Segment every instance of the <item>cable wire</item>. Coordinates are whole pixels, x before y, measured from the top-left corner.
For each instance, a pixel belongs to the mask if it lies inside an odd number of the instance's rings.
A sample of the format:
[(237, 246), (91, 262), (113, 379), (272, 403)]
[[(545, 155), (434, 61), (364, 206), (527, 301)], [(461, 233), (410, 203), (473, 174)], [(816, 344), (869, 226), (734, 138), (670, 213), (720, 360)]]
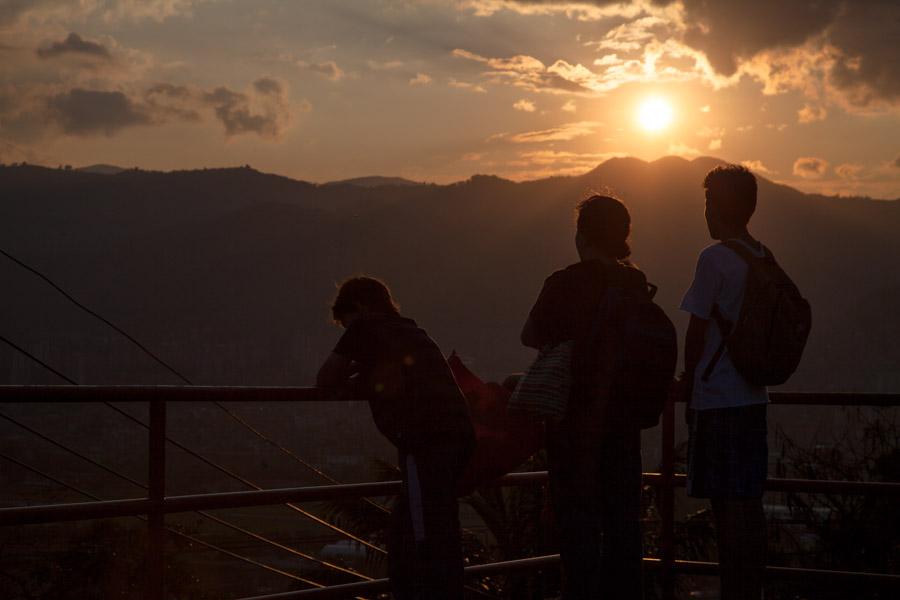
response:
[[(231, 522), (204, 511), (193, 511), (196, 513), (223, 526), (271, 546), (288, 552), (294, 555), (317, 564), (323, 567), (353, 576), (360, 580), (369, 581), (373, 579), (358, 572), (318, 558), (292, 547), (285, 545), (237, 525)], [(148, 486), (93, 459), (81, 453), (73, 448), (55, 440), (44, 434), (1, 412), (0, 417), (27, 431), (33, 435), (92, 465), (129, 483), (144, 490), (149, 490)]]
[[(315, 522), (376, 552), (383, 554), (388, 554), (385, 550), (311, 513), (292, 503), (287, 503), (286, 506), (292, 510)], [(167, 435), (165, 440), (185, 452), (234, 479), (255, 490), (263, 490), (263, 488), (249, 480), (231, 471), (194, 451)], [(149, 425), (109, 402), (102, 403), (143, 428), (149, 430)], [(79, 385), (75, 381), (60, 373), (42, 361), (15, 345), (10, 344), (16, 349), (46, 368), (59, 375), (73, 385)]]
[[(0, 253), (15, 263), (41, 279), (78, 307), (112, 328), (125, 337), (155, 361), (188, 385), (194, 385), (192, 381), (147, 348), (131, 335), (98, 313), (84, 305), (43, 273), (0, 248)], [(214, 404), (251, 432), (323, 479), (335, 484), (341, 483), (298, 456), (287, 448), (273, 440), (216, 400)], [(361, 500), (387, 514), (390, 510), (366, 497)], [(35, 357), (28, 355), (33, 359), (70, 383), (76, 384)], [(3, 338), (3, 340), (22, 352), (27, 354), (27, 352)]]
[(44, 281), (52, 287), (58, 292), (81, 309), (104, 323), (125, 337), (157, 362), (188, 385), (193, 385), (190, 380), (159, 357), (147, 348), (132, 336), (116, 325), (101, 315), (84, 305), (45, 275), (39, 271), (20, 260), (1, 248), (0, 253), (13, 262), (30, 272)]
[(32, 360), (65, 381), (73, 385), (78, 385), (75, 381), (69, 378), (22, 348), (3, 336), (0, 336), (0, 341), (2, 341), (11, 347)]
[[(286, 503), (285, 506), (311, 520), (322, 525), (327, 528), (372, 550), (381, 554), (387, 554), (386, 550), (375, 545), (321, 518), (293, 503)], [(263, 490), (263, 488), (252, 481), (214, 462), (208, 458), (189, 448), (167, 435), (165, 440), (178, 448), (231, 478), (255, 490)], [(104, 402), (104, 404), (138, 425), (149, 430), (149, 426), (139, 419), (109, 402)]]
[[(248, 557), (243, 556), (170, 527), (166, 526), (167, 531), (189, 541), (216, 551), (231, 557), (314, 587), (321, 588), (326, 586), (314, 581), (277, 568)], [(81, 494), (95, 501), (103, 501), (103, 499), (93, 494), (61, 480), (0, 451), (0, 457), (66, 488)], [(143, 521), (148, 519), (144, 516), (137, 515), (133, 517)]]

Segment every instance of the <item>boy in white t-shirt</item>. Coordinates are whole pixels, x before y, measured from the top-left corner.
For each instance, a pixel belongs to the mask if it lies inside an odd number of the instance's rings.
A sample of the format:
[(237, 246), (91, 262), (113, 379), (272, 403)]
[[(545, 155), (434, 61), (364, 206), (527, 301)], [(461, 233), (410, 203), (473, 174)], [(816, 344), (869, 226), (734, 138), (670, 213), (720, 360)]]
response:
[[(726, 350), (718, 355), (723, 335), (717, 321), (735, 322), (740, 312), (748, 266), (736, 252), (720, 243), (704, 248), (698, 259), (694, 281), (682, 300), (681, 309), (691, 314), (685, 345), (685, 385), (688, 403), (689, 444), (688, 459), (688, 495), (710, 499), (716, 524), (722, 600), (749, 599), (757, 600), (761, 597), (766, 545), (766, 525), (762, 504), (763, 485), (767, 474), (766, 408), (768, 400), (766, 388), (752, 385), (736, 370)], [(736, 165), (718, 166), (708, 173), (704, 181), (706, 200), (706, 219), (710, 235), (715, 241), (737, 240), (759, 256), (764, 254), (763, 246), (748, 233), (747, 225), (756, 207), (757, 184), (754, 175), (746, 168)]]

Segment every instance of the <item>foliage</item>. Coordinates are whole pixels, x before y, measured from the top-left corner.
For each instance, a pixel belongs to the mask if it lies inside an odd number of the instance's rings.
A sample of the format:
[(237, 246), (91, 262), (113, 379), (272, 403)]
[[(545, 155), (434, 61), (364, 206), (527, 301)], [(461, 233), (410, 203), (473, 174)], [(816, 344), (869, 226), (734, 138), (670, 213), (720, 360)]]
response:
[[(886, 495), (836, 494), (807, 494), (790, 492), (783, 496), (793, 522), (779, 527), (777, 533), (778, 551), (769, 559), (804, 567), (850, 571), (900, 573), (900, 514), (897, 510), (896, 499)], [(799, 446), (779, 428), (776, 443), (781, 447), (781, 457), (775, 467), (778, 477), (880, 482), (900, 482), (900, 426), (896, 409), (843, 408), (844, 426), (840, 431), (828, 435), (818, 434), (811, 444)], [(821, 584), (783, 586), (779, 598), (886, 598), (888, 591), (837, 584), (823, 589)]]

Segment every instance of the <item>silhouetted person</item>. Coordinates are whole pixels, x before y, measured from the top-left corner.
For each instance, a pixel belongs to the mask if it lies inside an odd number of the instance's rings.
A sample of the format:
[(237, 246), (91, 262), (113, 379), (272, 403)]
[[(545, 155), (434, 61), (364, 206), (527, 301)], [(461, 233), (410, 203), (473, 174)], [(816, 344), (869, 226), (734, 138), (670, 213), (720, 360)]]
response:
[(595, 195), (579, 204), (575, 244), (581, 261), (549, 275), (521, 333), (522, 344), (539, 349), (573, 339), (573, 390), (562, 422), (547, 424), (547, 444), (551, 499), (559, 531), (564, 577), (563, 600), (638, 599), (642, 596), (642, 541), (639, 521), (641, 485), (640, 428), (623, 418), (609, 394), (595, 385), (594, 372), (601, 370), (596, 361), (602, 359), (591, 352), (589, 333), (601, 308), (608, 286), (648, 288), (643, 273), (625, 261), (631, 252), (626, 240), (630, 232), (630, 216), (625, 206), (615, 198)]
[(457, 482), (467, 463), (474, 444), (474, 433), (466, 403), (439, 348), (413, 320), (402, 317), (387, 287), (375, 278), (360, 277), (347, 280), (341, 285), (332, 308), (333, 318), (346, 329), (334, 350), (318, 372), (317, 386), (334, 391), (350, 386), (357, 397), (368, 400), (376, 426), (397, 448), (403, 488), (392, 514), (388, 543), (389, 572), (393, 594), (399, 600), (460, 600), (463, 596), (463, 566), (458, 515)]
[[(685, 345), (685, 379), (688, 398), (689, 449), (688, 454), (688, 494), (693, 497), (710, 498), (716, 525), (723, 600), (760, 599), (766, 546), (766, 524), (762, 503), (763, 485), (767, 475), (767, 389), (763, 386), (750, 384), (737, 370), (722, 343), (724, 322), (735, 324), (741, 309), (749, 264), (734, 250), (718, 242), (704, 249), (699, 256), (694, 279), (680, 306), (691, 314)], [(706, 217), (710, 237), (723, 242), (734, 240), (754, 256), (764, 257), (766, 250), (747, 230), (748, 223), (756, 208), (757, 184), (754, 175), (743, 166), (729, 165), (715, 168), (705, 177)]]

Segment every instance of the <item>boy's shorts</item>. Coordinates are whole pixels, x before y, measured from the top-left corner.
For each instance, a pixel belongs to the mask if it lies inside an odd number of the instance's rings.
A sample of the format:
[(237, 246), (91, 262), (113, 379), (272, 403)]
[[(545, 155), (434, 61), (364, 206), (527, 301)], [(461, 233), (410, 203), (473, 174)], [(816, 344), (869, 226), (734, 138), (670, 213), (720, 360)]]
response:
[(768, 458), (766, 413), (767, 405), (761, 403), (747, 406), (689, 411), (688, 471), (687, 491), (689, 496), (700, 498), (745, 499), (761, 498), (767, 474)]

